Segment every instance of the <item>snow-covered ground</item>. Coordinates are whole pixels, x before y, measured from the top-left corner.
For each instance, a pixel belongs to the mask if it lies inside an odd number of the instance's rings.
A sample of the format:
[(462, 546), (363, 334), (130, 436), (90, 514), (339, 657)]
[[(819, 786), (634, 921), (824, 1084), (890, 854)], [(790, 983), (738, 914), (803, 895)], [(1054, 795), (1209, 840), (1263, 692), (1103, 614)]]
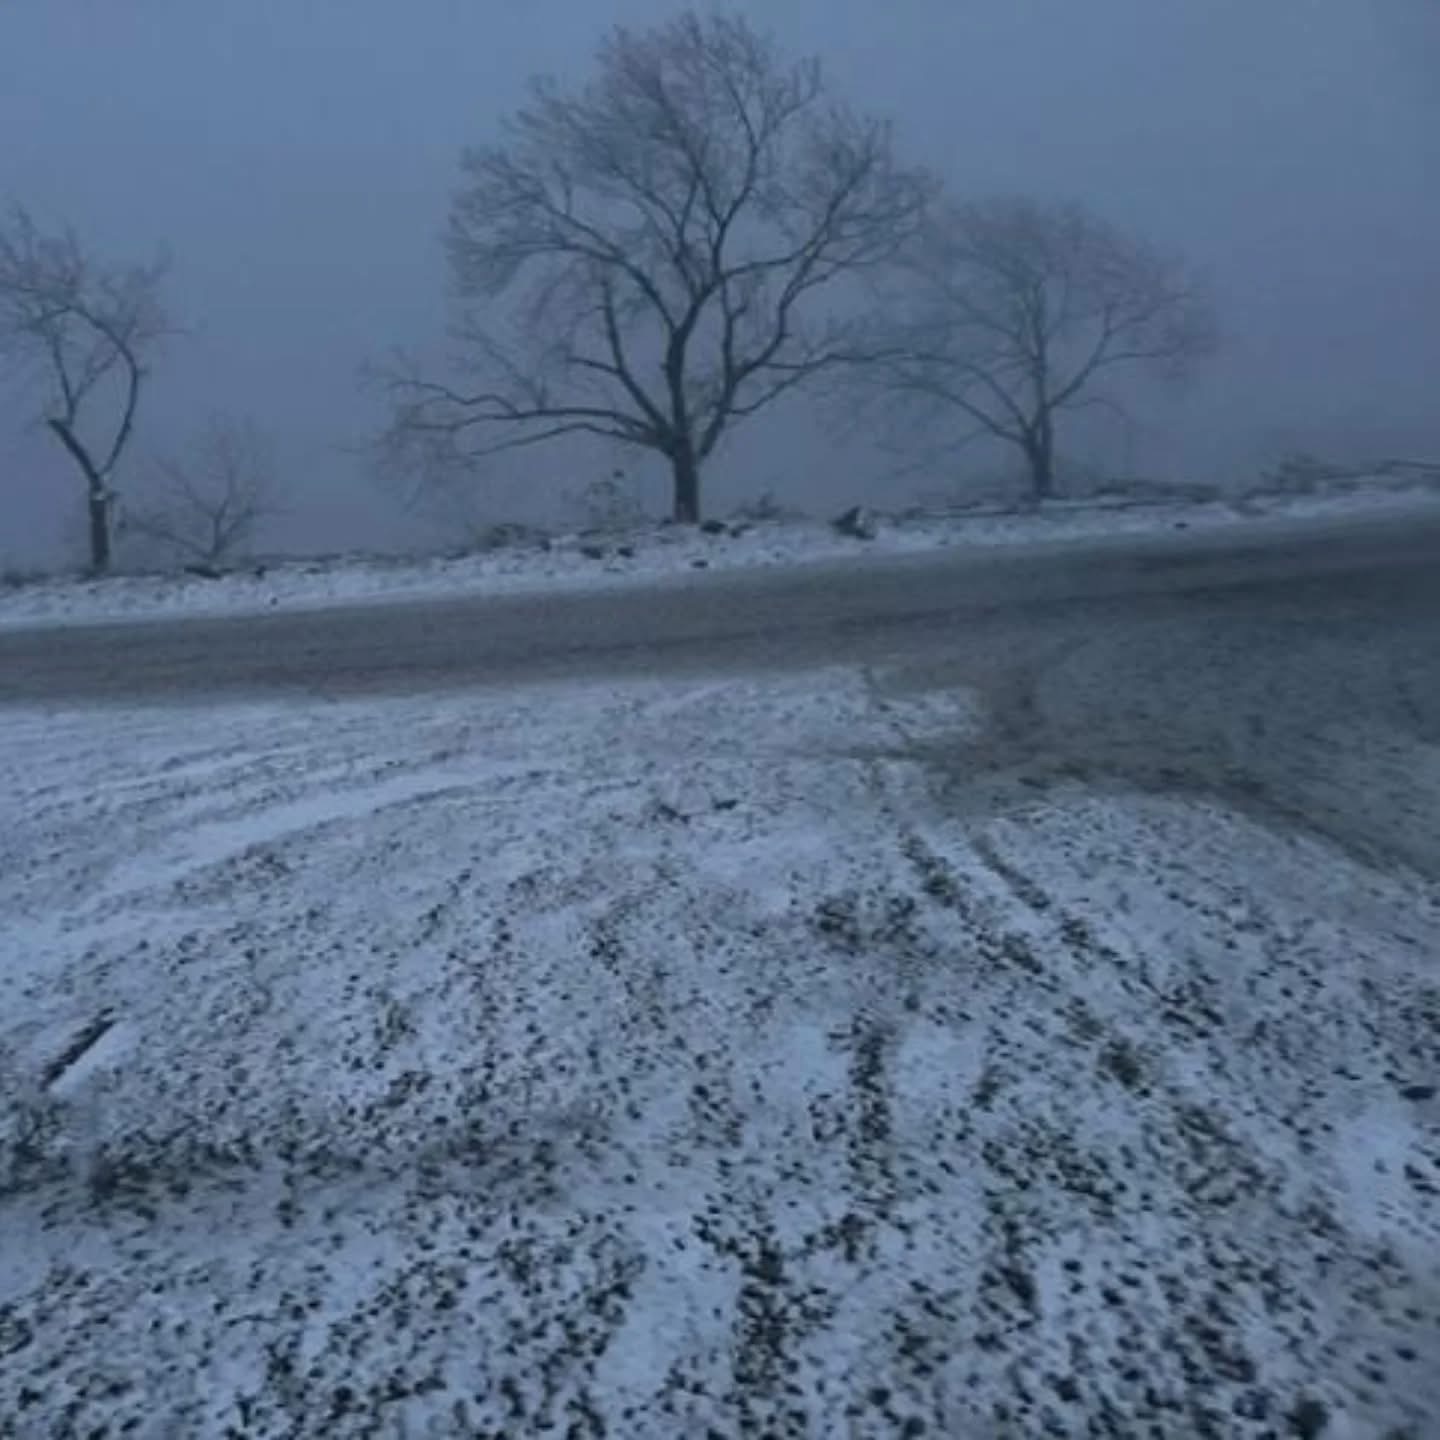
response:
[(0, 627), (291, 610), (387, 599), (420, 599), (648, 583), (702, 569), (734, 569), (842, 559), (859, 555), (920, 552), (952, 547), (994, 547), (1091, 540), (1101, 536), (1164, 534), (1180, 528), (1203, 532), (1302, 520), (1440, 510), (1440, 487), (1380, 481), (1341, 494), (1256, 498), (1239, 503), (1161, 504), (1058, 502), (1039, 513), (962, 512), (883, 518), (874, 539), (852, 539), (822, 521), (791, 520), (750, 525), (739, 534), (661, 527), (623, 535), (570, 535), (451, 558), (407, 559), (364, 557), (279, 562), (210, 579), (188, 574), (119, 575), (102, 580), (54, 579), (0, 587)]
[(211, 709), (0, 711), (0, 1436), (273, 1436), (896, 1436), (1423, 1437), (1440, 1411), (1439, 897), (1434, 884), (1193, 797), (1108, 793), (1066, 779), (997, 814), (960, 813), (947, 798), (988, 718), (978, 695), (839, 669), (808, 677), (548, 687), (456, 697)]

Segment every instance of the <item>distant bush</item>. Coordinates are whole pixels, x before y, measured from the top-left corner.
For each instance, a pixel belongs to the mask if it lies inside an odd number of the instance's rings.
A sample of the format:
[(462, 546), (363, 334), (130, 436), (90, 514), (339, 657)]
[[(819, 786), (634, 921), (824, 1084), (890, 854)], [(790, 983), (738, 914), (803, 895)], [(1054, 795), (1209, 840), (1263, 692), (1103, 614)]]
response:
[(1089, 498), (1104, 499), (1120, 499), (1141, 503), (1177, 503), (1204, 504), (1223, 498), (1224, 492), (1220, 486), (1204, 482), (1155, 480), (1136, 477), (1113, 478), (1100, 482), (1089, 494)]
[(1262, 473), (1262, 487), (1267, 490), (1290, 494), (1308, 494), (1354, 477), (1355, 472), (1347, 467), (1339, 467), (1308, 452), (1293, 452), (1284, 456), (1274, 465)]
[(0, 570), (0, 589), (17, 589), (42, 582), (47, 577), (40, 571), (23, 569), (16, 567), (8, 567)]
[(542, 528), (514, 522), (505, 522), (491, 525), (478, 530), (473, 535), (467, 548), (469, 553), (487, 553), (504, 549), (527, 548), (543, 548), (548, 542), (548, 536)]
[(766, 489), (757, 497), (737, 505), (731, 512), (731, 520), (751, 524), (770, 523), (796, 517), (797, 512), (781, 505), (777, 500), (772, 489)]
[(1325, 460), (1309, 452), (1292, 452), (1262, 473), (1259, 490), (1272, 493), (1309, 494), (1325, 491), (1343, 491), (1379, 479), (1392, 481), (1425, 483), (1440, 482), (1440, 463), (1391, 459), (1341, 464)]
[(610, 475), (594, 479), (568, 498), (582, 512), (586, 528), (601, 531), (623, 531), (636, 529), (645, 522), (646, 516), (633, 483), (622, 470), (615, 470)]

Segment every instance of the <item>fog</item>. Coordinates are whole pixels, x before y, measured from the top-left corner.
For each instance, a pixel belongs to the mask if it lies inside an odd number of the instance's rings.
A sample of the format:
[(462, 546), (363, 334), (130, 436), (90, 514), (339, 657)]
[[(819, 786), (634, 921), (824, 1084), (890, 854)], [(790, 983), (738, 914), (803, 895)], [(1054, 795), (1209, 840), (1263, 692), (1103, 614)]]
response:
[[(1221, 481), (1298, 447), (1326, 453), (1440, 455), (1440, 8), (1426, 0), (901, 0), (752, 0), (740, 7), (796, 54), (817, 52), (848, 99), (894, 116), (903, 153), (940, 171), (959, 194), (1011, 191), (1078, 200), (1198, 264), (1213, 285), (1225, 334), (1223, 351), (1185, 395), (1149, 404), (1134, 429), (1087, 436), (1094, 462), (1130, 473)], [(625, 0), (600, 8), (574, 0), (62, 0), (7, 0), (0, 8), (0, 199), (25, 203), (44, 224), (72, 223), (99, 256), (144, 258), (164, 244), (175, 256), (167, 302), (187, 332), (157, 362), (129, 474), (153, 451), (177, 448), (217, 409), (253, 415), (273, 436), (290, 502), (269, 548), (417, 545), (431, 534), (377, 482), (358, 450), (385, 418), (380, 399), (357, 384), (359, 366), (397, 344), (432, 344), (445, 325), (445, 278), (439, 239), (462, 145), (484, 141), (536, 71), (583, 79), (604, 25), (664, 19), (678, 7), (658, 0)], [(709, 474), (718, 504), (770, 489), (794, 504), (827, 509), (861, 496), (904, 499), (947, 475), (894, 479), (888, 458), (826, 441), (826, 425), (800, 401), (737, 434)], [(33, 394), (0, 380), (0, 565), (78, 558), (79, 482), (34, 419)], [(557, 498), (617, 463), (598, 447), (496, 462), (489, 497), (496, 518), (533, 501), (537, 479)]]

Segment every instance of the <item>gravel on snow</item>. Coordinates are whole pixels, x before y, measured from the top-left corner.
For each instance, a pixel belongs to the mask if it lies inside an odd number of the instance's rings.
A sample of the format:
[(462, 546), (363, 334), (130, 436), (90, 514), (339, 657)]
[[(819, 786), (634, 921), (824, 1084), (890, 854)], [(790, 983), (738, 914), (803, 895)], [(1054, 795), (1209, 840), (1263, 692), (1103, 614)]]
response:
[[(944, 794), (986, 718), (970, 691), (902, 692), (872, 674), (840, 671), (805, 679), (545, 687), (464, 699), (0, 714), (0, 1341), (0, 1436), (656, 1436), (1423, 1436), (1440, 1409), (1440, 979), (1440, 898), (1434, 885), (1197, 798), (1107, 795), (1063, 779), (1002, 815), (956, 814)], [(945, 785), (926, 757), (949, 752)]]

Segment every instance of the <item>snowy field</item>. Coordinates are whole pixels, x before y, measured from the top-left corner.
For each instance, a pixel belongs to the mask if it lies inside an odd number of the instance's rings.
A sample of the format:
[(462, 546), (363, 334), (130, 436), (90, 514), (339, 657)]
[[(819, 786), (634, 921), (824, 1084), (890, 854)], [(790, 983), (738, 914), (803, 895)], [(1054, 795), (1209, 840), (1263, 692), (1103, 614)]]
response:
[(438, 699), (118, 711), (0, 712), (0, 1435), (25, 1440), (78, 1436), (677, 1437), (1431, 1437), (1440, 1407), (1440, 898), (1434, 884), (1194, 797), (1111, 793), (1066, 779), (994, 814), (954, 804), (955, 779), (988, 719), (977, 694), (839, 669), (790, 679), (547, 687)]
[(526, 593), (647, 583), (700, 570), (725, 570), (965, 547), (1020, 546), (1127, 536), (1164, 535), (1179, 529), (1216, 532), (1302, 520), (1440, 512), (1440, 487), (1378, 479), (1362, 488), (1335, 494), (1181, 504), (1056, 502), (1040, 513), (974, 512), (881, 517), (874, 539), (847, 537), (822, 521), (791, 520), (747, 525), (718, 533), (663, 527), (619, 534), (574, 534), (457, 557), (413, 560), (360, 557), (279, 562), (235, 571), (215, 580), (187, 574), (116, 576), (102, 580), (56, 579), (0, 586), (0, 627), (293, 610), (364, 601)]

